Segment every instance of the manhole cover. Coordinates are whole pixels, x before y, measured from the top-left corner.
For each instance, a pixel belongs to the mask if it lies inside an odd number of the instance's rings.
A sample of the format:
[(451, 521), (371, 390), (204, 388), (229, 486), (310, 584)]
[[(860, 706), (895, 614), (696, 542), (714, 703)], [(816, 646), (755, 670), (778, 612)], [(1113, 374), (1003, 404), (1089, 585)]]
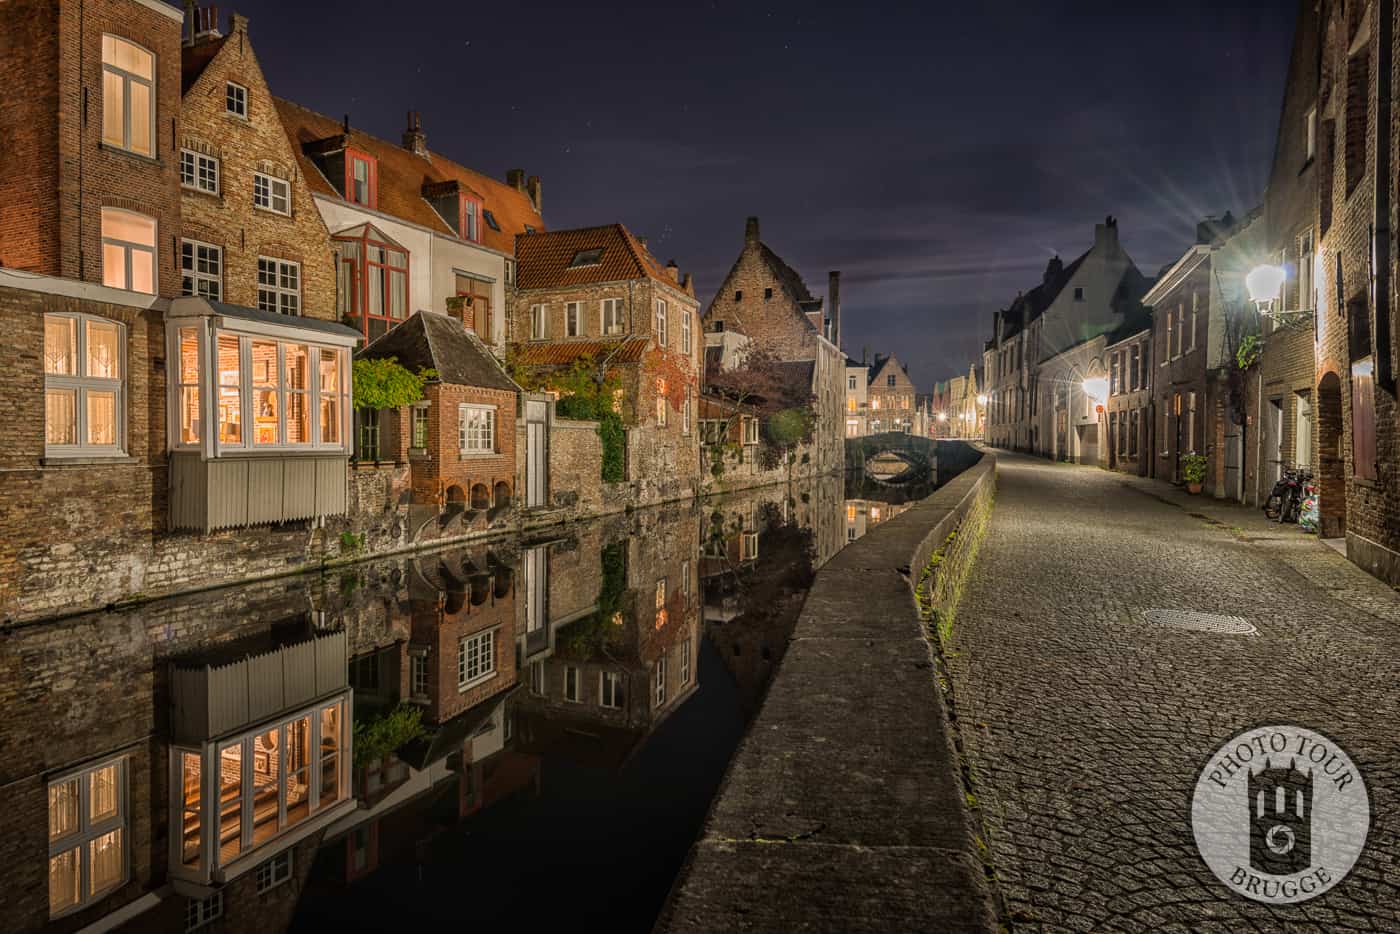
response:
[(1257, 634), (1257, 629), (1241, 617), (1206, 613), (1186, 610), (1164, 609), (1150, 609), (1143, 612), (1144, 618), (1148, 624), (1164, 627), (1219, 634), (1240, 635)]

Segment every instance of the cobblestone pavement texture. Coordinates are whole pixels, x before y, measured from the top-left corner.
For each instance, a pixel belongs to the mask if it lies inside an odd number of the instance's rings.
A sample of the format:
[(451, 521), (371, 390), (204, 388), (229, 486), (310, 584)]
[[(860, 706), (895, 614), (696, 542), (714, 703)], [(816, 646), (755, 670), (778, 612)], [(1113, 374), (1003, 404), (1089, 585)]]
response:
[[(955, 623), (950, 662), (958, 718), (1006, 912), (1015, 930), (1147, 931), (1336, 930), (1400, 931), (1400, 595), (1295, 528), (1268, 523), (1258, 511), (1181, 495), (1167, 486), (1103, 471), (999, 454), (998, 502)], [(1372, 794), (1374, 816), (1366, 849), (1351, 875), (1325, 895), (1300, 905), (1272, 908), (1235, 896), (1216, 879), (1197, 854), (1189, 820), (1191, 788), (1215, 748), (1238, 731), (1267, 722), (1294, 723), (1320, 731), (1342, 745), (1361, 768)], [(1242, 615), (1258, 628), (1257, 636), (1222, 635), (1148, 627), (1142, 613), (1153, 607)]]

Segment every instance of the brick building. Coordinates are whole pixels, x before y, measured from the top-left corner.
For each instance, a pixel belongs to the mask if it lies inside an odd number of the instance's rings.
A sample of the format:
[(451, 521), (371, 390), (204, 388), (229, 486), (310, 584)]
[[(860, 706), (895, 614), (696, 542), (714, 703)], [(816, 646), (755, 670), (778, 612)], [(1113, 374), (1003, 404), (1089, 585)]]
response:
[(870, 368), (868, 395), (870, 409), (869, 430), (871, 434), (889, 431), (911, 432), (915, 426), (917, 394), (913, 383), (904, 365), (893, 355), (876, 354)]
[[(155, 0), (99, 0), (93, 3), (15, 4), (0, 26), (13, 86), (37, 86), (0, 116), (0, 129), (13, 143), (1, 182), (8, 203), (0, 228), (0, 315), (16, 354), (0, 385), (8, 410), (5, 463), (15, 492), (0, 509), (6, 544), (0, 546), (0, 615), (22, 617), (83, 608), (302, 563), (319, 541), (307, 521), (344, 514), (356, 508), (345, 470), (350, 389), (348, 349), (356, 337), (333, 322), (301, 316), (300, 283), (278, 283), (286, 302), (273, 311), (226, 302), (223, 290), (255, 297), (252, 266), (220, 272), (218, 301), (182, 293), (182, 20), (179, 11)], [(254, 212), (252, 179), (231, 177), (216, 184), (230, 210), (222, 224)], [(250, 538), (232, 533), (190, 540), (168, 532), (230, 530), (283, 522)]]
[(1345, 536), (1348, 558), (1390, 583), (1400, 583), (1400, 407), (1396, 403), (1396, 348), (1393, 209), (1397, 195), (1393, 153), (1400, 128), (1394, 118), (1390, 91), (1378, 85), (1389, 78), (1395, 50), (1394, 8), (1391, 2), (1341, 4), (1323, 3), (1318, 27), (1322, 36), (1317, 107), (1317, 182), (1318, 192), (1315, 337), (1316, 341), (1315, 456), (1322, 535)]
[(993, 315), (993, 334), (983, 352), (984, 392), (988, 396), (983, 435), (990, 444), (1060, 458), (1066, 450), (1055, 443), (1061, 438), (1054, 408), (1047, 404), (1056, 399), (1056, 387), (1040, 378), (1039, 363), (1057, 356), (1081, 342), (1116, 330), (1150, 285), (1121, 246), (1115, 217), (1095, 226), (1094, 246), (1066, 266), (1057, 255), (1048, 262), (1040, 284), (1017, 297), (1009, 306)]
[(473, 328), (485, 344), (502, 354), (507, 340), (506, 321), (514, 279), (514, 245), (517, 234), (542, 229), (540, 180), (513, 169), (503, 184), (427, 148), (421, 115), (411, 112), (400, 145), (383, 140), (350, 125), (280, 98), (274, 102), (315, 204), (329, 233), (336, 261), (336, 311), (371, 341), (418, 310), (446, 313), (449, 298), (466, 296), (473, 311)]
[(785, 361), (813, 361), (813, 405), (816, 416), (809, 471), (819, 473), (843, 469), (847, 403), (845, 358), (839, 348), (841, 329), (839, 272), (830, 272), (826, 300), (814, 297), (800, 275), (760, 239), (759, 220), (751, 216), (746, 222), (744, 247), (704, 313), (707, 347), (728, 332), (736, 332)]
[[(602, 482), (601, 463), (591, 450), (574, 451), (575, 443), (591, 440), (564, 424), (549, 432), (547, 488), (557, 493), (584, 487), (601, 488), (619, 510), (623, 501), (636, 505), (691, 497), (699, 485), (698, 401), (700, 390), (701, 338), (694, 287), (688, 274), (683, 276), (674, 261), (664, 267), (623, 224), (525, 235), (517, 239), (518, 278), (510, 320), (510, 359), (516, 370), (549, 387), (551, 374), (569, 370), (582, 363), (597, 367), (601, 378), (617, 380), (614, 405), (625, 425), (625, 486)], [(551, 493), (544, 501), (557, 502)]]
[(1246, 501), (1261, 507), (1285, 467), (1309, 468), (1313, 465), (1315, 353), (1313, 323), (1316, 308), (1318, 169), (1319, 124), (1317, 107), (1321, 40), (1318, 3), (1300, 2), (1283, 97), (1277, 139), (1264, 202), (1268, 259), (1285, 269), (1287, 277), (1272, 315), (1262, 318), (1262, 346), (1255, 371), (1246, 375), (1250, 409), (1261, 421), (1245, 453), (1254, 480), (1245, 491)]
[(1101, 466), (1147, 477), (1153, 467), (1152, 398), (1151, 388), (1154, 365), (1152, 354), (1152, 325), (1150, 316), (1144, 313), (1130, 319), (1110, 337), (1105, 348), (1109, 372), (1109, 394), (1105, 405), (1108, 443), (1101, 448), (1099, 460)]
[(396, 411), (360, 413), (361, 424), (373, 423), (374, 431), (361, 430), (360, 457), (373, 460), (386, 459), (410, 464), (410, 483), (414, 502), (468, 510), (467, 523), (485, 525), (490, 510), (503, 510), (511, 504), (516, 487), (516, 424), (520, 390), (471, 327), (471, 308), (465, 308), (466, 323), (455, 317), (421, 311), (375, 340), (356, 355), (364, 359), (393, 359), (412, 372), (432, 370), (437, 375), (425, 384), (423, 401)]
[(858, 361), (843, 355), (845, 374), (845, 404), (844, 408), (845, 428), (845, 437), (861, 437), (869, 434), (869, 420), (870, 416), (868, 391), (869, 377), (869, 365), (863, 361)]

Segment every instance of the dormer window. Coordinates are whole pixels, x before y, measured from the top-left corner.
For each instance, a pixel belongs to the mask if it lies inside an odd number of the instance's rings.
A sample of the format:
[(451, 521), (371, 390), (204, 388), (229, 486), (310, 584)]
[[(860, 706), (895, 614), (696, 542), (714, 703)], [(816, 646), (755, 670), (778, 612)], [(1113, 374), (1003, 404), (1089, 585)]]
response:
[(480, 201), (464, 194), (461, 198), (459, 231), (462, 239), (477, 243), (481, 242), (481, 233), (480, 226), (482, 210), (482, 206)]
[(347, 148), (345, 155), (346, 176), (344, 189), (347, 200), (372, 209), (377, 208), (377, 161), (368, 154)]
[(578, 251), (574, 256), (569, 265), (569, 268), (577, 268), (600, 265), (603, 252), (603, 248), (598, 248)]

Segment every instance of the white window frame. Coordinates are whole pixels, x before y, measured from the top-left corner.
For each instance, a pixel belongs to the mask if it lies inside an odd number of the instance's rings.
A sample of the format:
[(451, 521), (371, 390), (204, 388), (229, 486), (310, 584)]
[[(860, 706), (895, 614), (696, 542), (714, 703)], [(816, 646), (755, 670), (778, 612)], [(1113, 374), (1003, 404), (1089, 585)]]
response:
[[(105, 96), (105, 74), (110, 73), (116, 75), (121, 82), (121, 99), (123, 138), (120, 142), (102, 137), (102, 143), (148, 158), (156, 158), (156, 144), (157, 104), (156, 77), (159, 67), (159, 60), (155, 52), (127, 38), (109, 33), (103, 35), (103, 39), (110, 38), (117, 42), (132, 46), (151, 57), (152, 76), (148, 78), (125, 70), (113, 64), (102, 61), (103, 83), (103, 108), (102, 126), (105, 130), (105, 109), (108, 105)], [(147, 137), (149, 149), (143, 152), (132, 145), (134, 141), (132, 124), (131, 87), (134, 83), (148, 88), (150, 125)]]
[(666, 397), (667, 387), (664, 379), (657, 378), (655, 387), (656, 393), (656, 425), (663, 428), (668, 426), (668, 411), (669, 405)]
[(224, 903), (223, 896), (223, 890), (217, 890), (204, 899), (188, 898), (186, 907), (185, 932), (190, 932), (203, 927), (223, 916)]
[[(461, 457), (487, 456), (496, 454), (496, 406), (470, 403), (459, 403), (458, 408), (458, 450)], [(469, 416), (477, 413), (485, 414), (486, 418), (484, 445), (480, 434), (473, 435), (473, 431), (480, 431), (468, 425)]]
[(685, 391), (685, 397), (683, 402), (682, 417), (682, 435), (688, 437), (691, 433), (691, 425), (692, 403), (690, 391), (688, 386)]
[(564, 665), (564, 672), (563, 687), (564, 701), (572, 703), (581, 703), (581, 671), (577, 666)]
[(746, 446), (752, 446), (759, 444), (758, 429), (758, 419), (753, 416), (741, 416), (741, 424), (743, 435), (742, 444)]
[(744, 531), (740, 533), (740, 561), (755, 560), (758, 556), (758, 531)]
[[(159, 221), (151, 216), (119, 208), (105, 207), (100, 210), (103, 217), (110, 213), (115, 214), (123, 214), (152, 222), (153, 236), (150, 244), (139, 243), (105, 235), (101, 237), (101, 244), (120, 247), (123, 254), (123, 284), (115, 287), (131, 291), (135, 291), (132, 287), (132, 276), (135, 254), (149, 254), (152, 274), (153, 294), (159, 291), (158, 247), (160, 236)], [(102, 271), (105, 286), (106, 280), (105, 256)]]
[(666, 347), (668, 343), (668, 308), (665, 300), (656, 299), (656, 334), (658, 347)]
[[(457, 654), (457, 684), (459, 693), (497, 677), (497, 655), (495, 641), (499, 626), (484, 631), (464, 636), (458, 641)], [(476, 649), (476, 663), (473, 667), (472, 650)]]
[[(290, 216), (292, 212), (292, 202), (290, 181), (260, 172), (255, 172), (253, 182), (253, 202), (255, 209), (268, 211), (283, 216)], [(285, 204), (280, 208), (276, 206), (279, 199)], [(277, 190), (280, 185), (280, 198)]]
[(1316, 297), (1314, 278), (1315, 264), (1313, 231), (1310, 227), (1298, 237), (1299, 260), (1298, 264), (1299, 286), (1299, 310), (1315, 311)]
[[(220, 193), (221, 175), (221, 164), (219, 158), (182, 147), (180, 151), (180, 175), (182, 188), (216, 195)], [(206, 183), (206, 179), (213, 180)]]
[[(302, 279), (300, 262), (260, 255), (257, 258), (257, 307), (261, 310), (292, 316), (301, 316), (301, 285)], [(282, 284), (288, 271), (293, 272), (296, 282), (294, 288)], [(271, 269), (273, 282), (269, 283), (263, 281), (266, 263)], [(290, 299), (289, 303), (284, 303), (284, 299)]]
[(1311, 161), (1316, 157), (1317, 141), (1317, 107), (1313, 106), (1307, 111), (1304, 120), (1305, 161)]
[(249, 119), (248, 88), (233, 81), (227, 81), (226, 86), (226, 112), (232, 115), (245, 120)]
[[(78, 791), (77, 813), (77, 827), (60, 838), (48, 842), (49, 866), (48, 873), (52, 872), (52, 860), (75, 849), (78, 853), (79, 895), (77, 902), (54, 912), (51, 901), (49, 918), (59, 918), (91, 905), (119, 889), (129, 881), (131, 860), (129, 777), (129, 756), (123, 753), (71, 771), (47, 782), (48, 791), (75, 781)], [(119, 831), (122, 871), (118, 880), (95, 892), (89, 891), (91, 883), (91, 843), (115, 831)], [(95, 773), (116, 765), (116, 814), (95, 823), (90, 820), (91, 778)]]
[(655, 707), (660, 708), (666, 703), (667, 695), (666, 677), (667, 673), (667, 657), (663, 654), (657, 660), (654, 670), (653, 684), (654, 690), (653, 694)]
[(408, 652), (410, 665), (410, 677), (409, 686), (411, 699), (418, 700), (426, 700), (429, 696), (430, 675), (429, 666), (429, 650), (422, 647), (410, 647)]
[(548, 310), (545, 304), (531, 305), (530, 340), (548, 340)]
[(680, 678), (680, 685), (684, 687), (689, 685), (691, 678), (691, 666), (692, 640), (688, 638), (681, 643)]
[[(198, 295), (213, 301), (222, 301), (223, 262), (222, 247), (209, 243), (188, 238), (182, 238), (180, 257), (182, 281), (182, 295)], [(217, 266), (217, 272), (213, 273), (199, 271), (200, 253), (201, 249), (211, 252)], [(201, 291), (199, 287), (201, 283), (212, 284), (212, 291)], [(192, 265), (187, 267), (185, 251), (187, 246), (190, 251), (189, 259)], [(186, 289), (185, 282), (186, 278), (191, 282), (191, 288)]]
[(293, 850), (289, 848), (267, 859), (257, 867), (255, 875), (256, 890), (259, 895), (289, 881), (292, 875), (293, 861)]
[[(77, 457), (126, 457), (127, 420), (126, 416), (127, 332), (125, 324), (102, 317), (77, 313), (46, 313), (43, 320), (58, 319), (75, 321), (76, 340), (75, 345), (74, 374), (68, 375), (44, 373), (45, 405), (49, 390), (72, 391), (74, 400), (74, 444), (48, 444), (47, 439), (47, 412), (45, 416), (45, 455)], [(118, 377), (87, 377), (87, 322), (116, 327), (118, 352), (116, 362)], [(87, 442), (88, 417), (86, 400), (88, 391), (114, 392), (115, 443), (111, 445), (94, 445)]]
[(621, 696), (622, 678), (617, 672), (609, 671), (599, 671), (599, 706), (608, 709), (621, 710), (623, 705)]
[(581, 326), (582, 304), (579, 300), (565, 303), (565, 337), (581, 337)]
[(681, 345), (682, 352), (688, 356), (693, 353), (692, 338), (692, 312), (688, 309), (682, 309), (681, 320)]
[(624, 331), (622, 308), (622, 298), (605, 298), (600, 301), (600, 333), (604, 336), (621, 335)]
[(700, 427), (700, 442), (704, 445), (714, 445), (723, 444), (725, 440), (727, 420), (723, 419), (701, 419), (699, 423)]

